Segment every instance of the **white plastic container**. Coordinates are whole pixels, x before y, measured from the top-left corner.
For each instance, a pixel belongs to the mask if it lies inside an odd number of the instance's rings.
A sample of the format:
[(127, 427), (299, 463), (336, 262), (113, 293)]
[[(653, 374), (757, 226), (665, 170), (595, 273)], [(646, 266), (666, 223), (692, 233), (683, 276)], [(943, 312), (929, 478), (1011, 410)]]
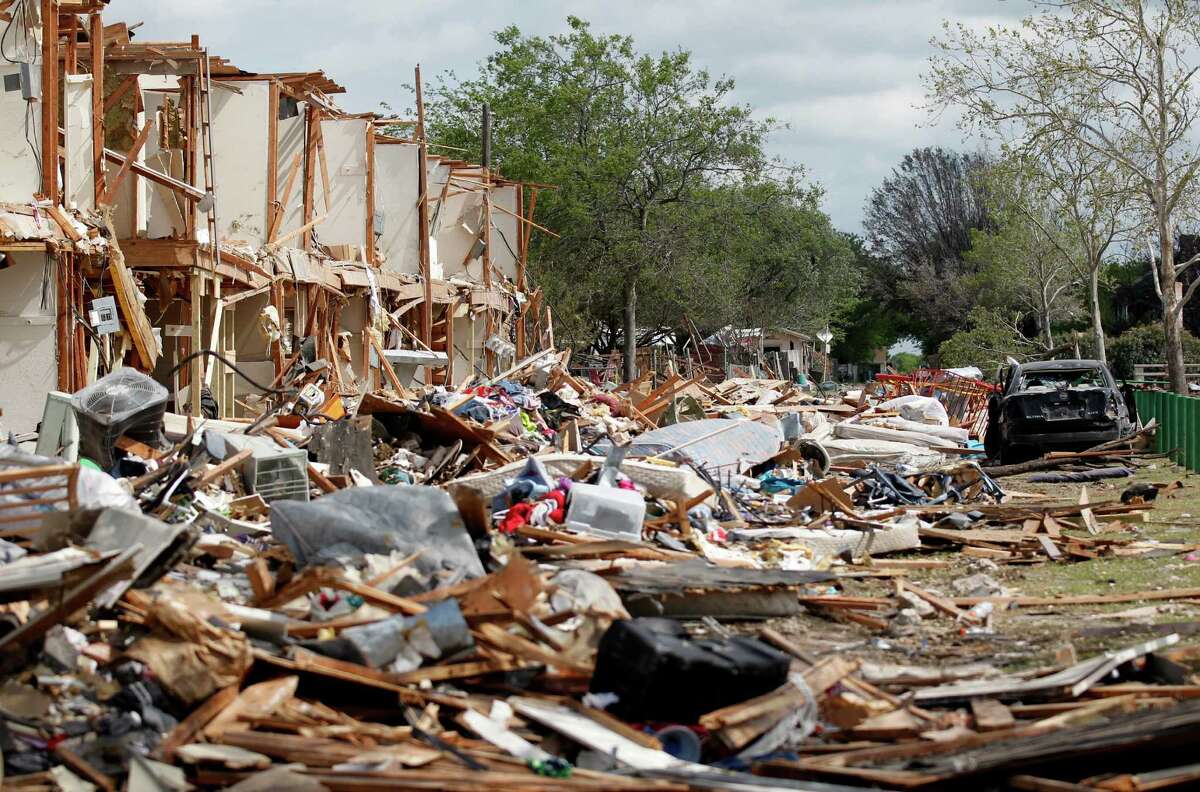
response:
[(610, 538), (640, 542), (646, 510), (645, 502), (641, 494), (632, 490), (578, 483), (571, 486), (570, 503), (566, 520), (567, 526), (579, 532)]

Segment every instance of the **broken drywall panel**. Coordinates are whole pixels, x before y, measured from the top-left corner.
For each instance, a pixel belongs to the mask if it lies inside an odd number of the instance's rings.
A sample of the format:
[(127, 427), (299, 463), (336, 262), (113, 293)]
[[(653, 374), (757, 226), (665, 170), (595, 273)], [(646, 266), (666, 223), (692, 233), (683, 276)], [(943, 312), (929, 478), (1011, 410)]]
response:
[[(457, 276), (474, 280), (482, 283), (482, 269), (479, 255), (482, 249), (483, 205), (482, 193), (478, 184), (452, 178), (446, 200), (440, 203), (437, 223), (434, 227), (438, 260), (445, 278)], [(438, 175), (442, 176), (440, 167)]]
[(381, 234), (379, 248), (385, 257), (382, 270), (399, 274), (419, 274), (421, 270), (419, 243), (419, 175), (420, 147), (414, 144), (389, 143), (375, 146), (376, 175), (375, 182), (377, 216), (382, 216), (381, 222), (377, 221), (376, 233)]
[(35, 430), (42, 417), (45, 395), (57, 387), (57, 370), (55, 343), (55, 308), (52, 301), (42, 306), (43, 278), (50, 278), (48, 293), (53, 296), (54, 262), (44, 253), (8, 253), (10, 266), (0, 270), (0, 404), (3, 408), (2, 422), (5, 430), (21, 433)]
[(495, 274), (515, 282), (517, 273), (517, 259), (519, 250), (518, 231), (520, 222), (516, 216), (519, 212), (517, 205), (517, 188), (514, 184), (493, 188), (492, 193), (493, 210), (491, 214), (492, 224), (492, 239), (491, 264)]
[(269, 108), (270, 82), (264, 81), (248, 81), (214, 82), (211, 94), (214, 162), (214, 171), (218, 183), (217, 204), (219, 231), (223, 241), (243, 240), (255, 245), (266, 244), (268, 231), (266, 214), (267, 196)]
[(330, 206), (328, 212), (324, 212), (324, 201), (319, 197), (323, 189), (319, 174), (314, 185), (313, 218), (326, 218), (315, 227), (318, 241), (326, 245), (364, 245), (366, 232), (366, 202), (367, 167), (366, 136), (371, 120), (358, 118), (322, 119), (321, 128), (330, 182)]
[(454, 321), (454, 385), (457, 386), (473, 375), (483, 374), (484, 354), (484, 343), (486, 339), (486, 318), (481, 314), (472, 319), (465, 305), (460, 305)]
[(41, 150), (40, 138), (41, 120), (39, 102), (26, 102), (22, 97), (19, 65), (4, 63), (0, 67), (0, 201), (25, 203), (29, 201), (33, 194), (40, 191), (41, 183), (38, 161)]
[[(360, 293), (348, 295), (346, 303), (339, 313), (338, 324), (339, 334), (350, 333), (348, 340), (344, 336), (338, 340), (339, 346), (349, 351), (351, 359), (348, 363), (339, 353), (338, 362), (344, 385), (350, 388), (356, 387), (369, 392), (372, 388), (362, 376), (364, 365), (363, 333), (366, 326), (365, 322), (367, 313), (367, 295)], [(347, 376), (347, 365), (352, 368), (353, 377)]]
[[(277, 190), (276, 199), (282, 207), (282, 217), (278, 224), (277, 236), (283, 236), (303, 225), (303, 195), (306, 103), (290, 103), (282, 96), (277, 131), (277, 167), (276, 178)], [(318, 217), (325, 212), (321, 189), (314, 190), (314, 211)], [(294, 167), (295, 175), (292, 179), (292, 188), (289, 195), (286, 188)], [(294, 237), (291, 246), (301, 247), (301, 240)]]
[(92, 96), (93, 79), (90, 74), (64, 76), (64, 116), (63, 120), (65, 159), (63, 200), (68, 207), (86, 210), (94, 209), (95, 199), (95, 169), (93, 155)]

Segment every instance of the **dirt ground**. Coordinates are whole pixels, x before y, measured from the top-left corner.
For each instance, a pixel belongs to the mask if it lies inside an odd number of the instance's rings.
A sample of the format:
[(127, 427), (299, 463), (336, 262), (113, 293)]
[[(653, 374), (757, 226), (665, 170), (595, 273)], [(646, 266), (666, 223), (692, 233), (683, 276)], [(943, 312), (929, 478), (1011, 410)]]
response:
[[(1188, 601), (1144, 601), (1099, 605), (1063, 605), (999, 609), (992, 618), (992, 633), (969, 632), (948, 616), (938, 615), (911, 626), (893, 625), (885, 632), (811, 613), (769, 621), (769, 625), (816, 655), (847, 652), (873, 661), (922, 666), (949, 666), (982, 661), (1001, 669), (1016, 670), (1055, 665), (1074, 654), (1081, 659), (1103, 650), (1127, 645), (1176, 631), (1187, 644), (1200, 629), (1200, 599)], [(992, 577), (1012, 595), (1044, 597), (1200, 588), (1200, 552), (1166, 552), (1156, 557), (1122, 557), (993, 566), (951, 550), (922, 549), (895, 557), (948, 561), (947, 567), (933, 570), (906, 570), (905, 579), (929, 591), (954, 597), (953, 581), (980, 572)], [(1131, 517), (1112, 535), (1143, 540), (1200, 545), (1200, 477), (1163, 459), (1134, 463), (1135, 477), (1086, 484), (1091, 504), (1115, 500), (1134, 482), (1183, 483), (1183, 488), (1159, 497), (1147, 513)], [(1006, 492), (1050, 497), (1060, 503), (1078, 503), (1082, 484), (1037, 484), (1020, 475), (1000, 480)], [(847, 596), (890, 596), (895, 585), (888, 577), (842, 581)], [(1014, 494), (1014, 503), (1036, 500)]]

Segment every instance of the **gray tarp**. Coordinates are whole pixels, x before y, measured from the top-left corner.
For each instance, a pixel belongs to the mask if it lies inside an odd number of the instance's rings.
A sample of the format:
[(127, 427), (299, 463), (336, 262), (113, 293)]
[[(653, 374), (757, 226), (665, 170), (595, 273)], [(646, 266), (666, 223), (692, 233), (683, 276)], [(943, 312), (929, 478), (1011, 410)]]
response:
[(440, 583), (455, 579), (484, 576), (484, 570), (460, 514), (449, 494), (434, 487), (397, 485), (355, 488), (338, 491), (311, 502), (275, 501), (271, 509), (271, 525), (274, 536), (288, 547), (301, 565), (317, 564), (347, 555), (388, 554), (395, 550), (407, 554), (423, 551), (413, 565), (423, 577), (437, 576)]

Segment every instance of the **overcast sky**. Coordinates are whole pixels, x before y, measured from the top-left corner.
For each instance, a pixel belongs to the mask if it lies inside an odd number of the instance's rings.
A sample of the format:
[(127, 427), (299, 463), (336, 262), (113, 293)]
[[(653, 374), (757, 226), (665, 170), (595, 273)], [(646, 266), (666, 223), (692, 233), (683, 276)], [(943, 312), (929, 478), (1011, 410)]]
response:
[(348, 111), (378, 110), (382, 101), (401, 111), (414, 105), (403, 85), (411, 82), (414, 64), (420, 63), (426, 80), (447, 68), (467, 76), (493, 48), (492, 33), (510, 23), (537, 35), (562, 31), (567, 13), (592, 21), (595, 31), (632, 34), (639, 50), (656, 52), (681, 47), (692, 51), (695, 63), (736, 80), (736, 99), (790, 126), (772, 137), (771, 152), (804, 166), (826, 190), (825, 208), (841, 230), (860, 231), (864, 199), (908, 150), (923, 145), (967, 146), (951, 123), (930, 127), (924, 112), (914, 107), (922, 102), (921, 76), (933, 36), (945, 18), (977, 24), (1015, 20), (1030, 10), (1025, 0), (584, 0), (561, 2), (546, 0), (274, 0), (112, 0), (105, 20), (145, 21), (135, 35), (142, 40), (184, 40), (197, 32), (210, 50), (248, 71), (297, 71), (320, 68), (349, 90), (336, 101)]

